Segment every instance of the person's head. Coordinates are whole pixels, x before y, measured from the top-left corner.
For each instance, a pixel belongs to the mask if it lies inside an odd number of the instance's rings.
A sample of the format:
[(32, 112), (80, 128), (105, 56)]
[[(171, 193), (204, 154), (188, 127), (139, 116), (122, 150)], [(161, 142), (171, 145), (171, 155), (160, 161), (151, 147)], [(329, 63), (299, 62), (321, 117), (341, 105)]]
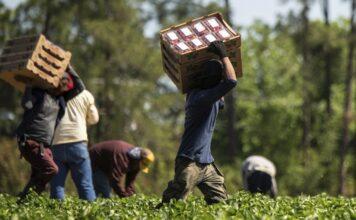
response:
[(199, 88), (203, 89), (207, 89), (213, 87), (219, 83), (222, 79), (223, 67), (223, 63), (222, 65), (221, 61), (214, 59), (208, 61), (203, 64), (203, 71), (201, 76), (200, 77), (199, 82)]
[(74, 88), (74, 84), (73, 79), (70, 73), (66, 72), (65, 72), (62, 77), (60, 81), (59, 86), (61, 92), (66, 92), (73, 89)]
[(268, 174), (264, 172), (258, 171), (256, 171), (252, 173), (247, 179), (248, 190), (252, 193), (261, 193), (265, 194), (266, 193), (271, 189), (272, 185), (272, 177)]
[(147, 173), (149, 172), (149, 166), (153, 163), (155, 159), (154, 155), (150, 149), (146, 148), (139, 147), (135, 147), (129, 151), (128, 154), (130, 158), (137, 160), (139, 160), (139, 168), (142, 172)]
[(149, 171), (149, 166), (154, 162), (155, 158), (153, 153), (150, 149), (146, 148), (141, 148), (141, 153), (140, 168), (143, 173), (148, 173)]
[(67, 72), (65, 71), (61, 79), (60, 79), (58, 87), (52, 90), (51, 93), (55, 95), (60, 95), (73, 89), (74, 87), (74, 82), (71, 75)]

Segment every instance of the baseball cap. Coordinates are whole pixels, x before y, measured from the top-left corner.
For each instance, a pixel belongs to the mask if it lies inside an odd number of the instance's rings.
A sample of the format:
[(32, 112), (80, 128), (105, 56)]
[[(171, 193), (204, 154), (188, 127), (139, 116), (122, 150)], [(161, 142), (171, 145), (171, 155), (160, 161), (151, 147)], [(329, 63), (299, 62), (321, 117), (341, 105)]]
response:
[(150, 149), (146, 148), (141, 148), (141, 159), (140, 163), (141, 167), (141, 171), (144, 173), (148, 173), (149, 171), (149, 166), (154, 162), (155, 158), (153, 153)]

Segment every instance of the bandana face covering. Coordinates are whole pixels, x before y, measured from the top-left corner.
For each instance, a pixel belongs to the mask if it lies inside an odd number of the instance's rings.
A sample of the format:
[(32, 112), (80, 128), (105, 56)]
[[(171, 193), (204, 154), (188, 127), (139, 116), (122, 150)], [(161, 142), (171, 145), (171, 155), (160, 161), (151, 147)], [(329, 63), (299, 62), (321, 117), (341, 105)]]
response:
[(74, 88), (74, 84), (72, 76), (69, 74), (68, 75), (68, 80), (67, 89), (68, 91), (73, 89)]

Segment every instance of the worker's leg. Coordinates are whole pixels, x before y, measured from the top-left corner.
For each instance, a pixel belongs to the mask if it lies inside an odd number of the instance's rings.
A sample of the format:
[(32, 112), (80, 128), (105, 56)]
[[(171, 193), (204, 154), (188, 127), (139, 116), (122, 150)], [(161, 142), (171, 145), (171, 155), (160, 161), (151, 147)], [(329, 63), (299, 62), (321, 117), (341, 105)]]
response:
[(79, 197), (81, 199), (91, 201), (95, 200), (96, 197), (93, 185), (91, 165), (89, 154), (86, 142), (78, 142), (76, 143), (72, 143), (68, 146), (67, 151), (68, 156), (69, 164), (71, 171), (72, 178), (75, 184), (78, 191)]
[(38, 193), (43, 192), (47, 183), (58, 173), (58, 167), (53, 160), (52, 151), (48, 148), (43, 147), (38, 143), (31, 140), (27, 140), (24, 146), (20, 147), (21, 154), (31, 165), (32, 171), (31, 178), (29, 182), (21, 194), (24, 196), (27, 194), (29, 189), (32, 188)]
[(167, 187), (163, 194), (162, 202), (165, 203), (169, 202), (172, 199), (185, 199), (192, 190), (197, 183), (199, 177), (200, 169), (195, 162), (188, 159), (189, 158), (177, 157), (175, 164), (175, 175), (173, 180), (169, 182)]
[(35, 183), (34, 184), (34, 179), (32, 177), (35, 175), (36, 171), (34, 168), (34, 167), (31, 166), (31, 173), (30, 178), (23, 190), (18, 194), (18, 198), (19, 196), (21, 200), (22, 199), (28, 194), (30, 189), (34, 187)]
[(99, 170), (100, 169), (96, 169), (94, 170), (93, 171), (93, 180), (95, 192), (97, 196), (101, 196), (100, 195), (104, 198), (110, 198), (111, 194), (111, 188), (109, 180), (103, 171)]
[(222, 174), (215, 165), (216, 164), (208, 164), (204, 169), (204, 176), (202, 180), (198, 185), (198, 187), (204, 195), (205, 199), (208, 204), (212, 204), (220, 202), (226, 200), (227, 198), (226, 188), (224, 184), (224, 178)]
[(50, 183), (50, 197), (56, 199), (64, 199), (65, 197), (65, 183), (66, 179), (69, 169), (68, 164), (67, 166), (66, 161), (65, 146), (61, 145), (56, 145), (52, 147), (53, 158), (59, 169), (59, 171), (52, 179)]

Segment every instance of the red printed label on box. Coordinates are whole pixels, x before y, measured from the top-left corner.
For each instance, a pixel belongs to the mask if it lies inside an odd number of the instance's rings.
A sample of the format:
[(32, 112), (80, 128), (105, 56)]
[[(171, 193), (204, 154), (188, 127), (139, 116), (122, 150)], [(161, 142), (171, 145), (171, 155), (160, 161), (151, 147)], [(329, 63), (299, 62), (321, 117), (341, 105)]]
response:
[(167, 35), (169, 39), (169, 40), (173, 41), (178, 40), (178, 36), (172, 31), (170, 32), (168, 32)]
[(212, 34), (207, 34), (209, 35), (205, 35), (204, 37), (207, 41), (211, 43), (212, 42), (216, 41), (218, 39)]
[(212, 18), (207, 20), (207, 24), (213, 29), (215, 30), (220, 28), (220, 25), (216, 18)]
[(186, 27), (179, 30), (185, 35), (183, 36), (188, 37), (194, 34), (190, 31), (190, 29)]
[(206, 45), (203, 41), (198, 38), (193, 39), (190, 43), (190, 45), (194, 48), (200, 48), (205, 46)]
[(195, 31), (199, 34), (201, 34), (208, 31), (204, 25), (200, 22), (197, 23), (193, 25)]
[(198, 39), (193, 39), (192, 42), (196, 47), (202, 46), (204, 44)]
[(220, 37), (224, 39), (232, 37), (231, 36), (229, 32), (228, 32), (224, 29), (223, 29), (218, 32), (218, 33)]
[(183, 42), (179, 42), (181, 43), (177, 43), (175, 48), (178, 49), (179, 52), (185, 52), (190, 50), (189, 46), (185, 43)]

